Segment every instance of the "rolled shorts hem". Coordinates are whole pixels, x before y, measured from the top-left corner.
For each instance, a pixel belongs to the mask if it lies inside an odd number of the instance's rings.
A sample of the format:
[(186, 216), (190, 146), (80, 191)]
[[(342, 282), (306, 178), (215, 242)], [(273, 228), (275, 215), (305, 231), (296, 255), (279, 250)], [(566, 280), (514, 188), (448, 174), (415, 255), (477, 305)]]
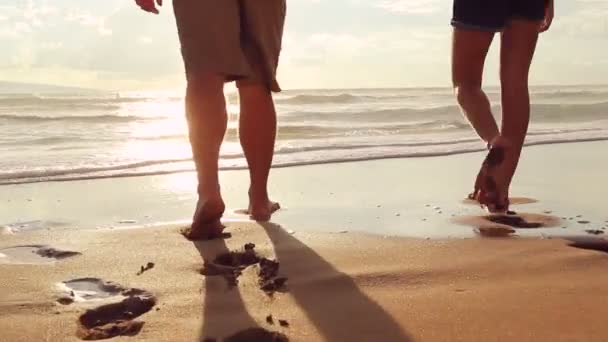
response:
[(498, 27), (487, 26), (470, 24), (464, 23), (456, 20), (452, 20), (451, 23), (452, 26), (458, 29), (469, 30), (484, 32), (494, 33), (502, 31), (504, 28), (504, 26)]
[(263, 80), (259, 78), (246, 73), (240, 74), (232, 72), (228, 72), (217, 70), (198, 70), (194, 71), (186, 71), (186, 80), (189, 82), (195, 82), (197, 74), (212, 74), (219, 75), (223, 77), (225, 83), (238, 82), (245, 85), (263, 85), (267, 86), (270, 91), (275, 92), (281, 92), (282, 90), (276, 79), (269, 81)]

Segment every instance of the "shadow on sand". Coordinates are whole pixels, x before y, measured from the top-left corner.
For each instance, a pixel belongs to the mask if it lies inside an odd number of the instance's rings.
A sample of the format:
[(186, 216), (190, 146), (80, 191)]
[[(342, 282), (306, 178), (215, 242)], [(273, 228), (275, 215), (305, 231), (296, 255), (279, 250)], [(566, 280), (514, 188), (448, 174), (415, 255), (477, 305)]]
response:
[[(239, 330), (259, 327), (253, 318), (248, 313), (238, 288), (229, 289), (224, 278), (215, 276), (205, 276), (204, 286), (206, 295), (203, 307), (203, 324), (200, 335), (200, 341), (221, 341), (229, 334), (234, 334)], [(222, 239), (207, 241), (195, 241), (193, 242), (204, 261), (213, 261), (216, 256), (229, 252), (226, 242)]]
[[(413, 341), (381, 306), (364, 294), (350, 277), (339, 271), (310, 248), (285, 231), (281, 226), (271, 223), (263, 223), (262, 226), (273, 243), (277, 259), (281, 265), (281, 274), (289, 278), (289, 293), (315, 326), (324, 341)], [(256, 331), (262, 330), (248, 312), (238, 287), (229, 290), (224, 277), (206, 276), (205, 281), (206, 298), (204, 303), (203, 318), (200, 341), (216, 339), (218, 341), (274, 341), (266, 338), (232, 338), (224, 339), (226, 335), (245, 330)], [(203, 259), (210, 262), (219, 255), (230, 252), (224, 240), (193, 242)]]
[(601, 252), (608, 253), (608, 241), (600, 238), (588, 237), (569, 237), (564, 239), (570, 242), (567, 244), (571, 247), (588, 250), (591, 250)]
[(273, 244), (277, 258), (281, 265), (281, 273), (289, 278), (289, 293), (315, 326), (325, 341), (408, 341), (412, 340), (401, 328), (397, 322), (378, 304), (362, 292), (352, 278), (339, 271), (317, 253), (290, 234), (279, 225), (271, 223), (261, 223)]

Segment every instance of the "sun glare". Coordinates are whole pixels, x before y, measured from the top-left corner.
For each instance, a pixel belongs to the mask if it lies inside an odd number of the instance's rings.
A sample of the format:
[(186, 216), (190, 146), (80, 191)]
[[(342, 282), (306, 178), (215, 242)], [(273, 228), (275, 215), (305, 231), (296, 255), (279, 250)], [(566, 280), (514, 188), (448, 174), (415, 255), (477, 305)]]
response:
[[(181, 172), (194, 170), (194, 164), (191, 160), (192, 155), (188, 137), (188, 127), (184, 110), (185, 106), (183, 97), (174, 92), (137, 93), (119, 94), (125, 101), (118, 111), (120, 116), (138, 118), (124, 126), (122, 134), (126, 137), (121, 154), (126, 159), (135, 163), (143, 161), (151, 163), (142, 166), (141, 171), (153, 171), (157, 168), (169, 169), (180, 172), (167, 178), (162, 187), (167, 187), (173, 192), (192, 191), (196, 186), (196, 177), (190, 172)], [(229, 121), (224, 143), (221, 148), (222, 159), (220, 167), (233, 167), (234, 163), (242, 160), (242, 149), (238, 141), (238, 122), (239, 106), (233, 95), (229, 93), (226, 98)], [(141, 101), (129, 101), (133, 98), (141, 98)]]

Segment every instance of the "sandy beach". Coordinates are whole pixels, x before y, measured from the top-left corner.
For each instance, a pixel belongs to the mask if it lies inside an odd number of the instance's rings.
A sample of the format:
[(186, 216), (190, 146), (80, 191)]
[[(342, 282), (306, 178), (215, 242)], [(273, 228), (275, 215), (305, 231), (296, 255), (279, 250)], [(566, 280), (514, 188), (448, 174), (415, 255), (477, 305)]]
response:
[(471, 1), (409, 0), (218, 0), (164, 1), (0, 0), (0, 257), (0, 342), (608, 342), (608, 47), (608, 0), (563, 0), (555, 10), (554, 0), (506, 0), (487, 6)]
[[(483, 155), (478, 153), (434, 158), (398, 159), (274, 169), (271, 191), (285, 208), (267, 225), (250, 222), (233, 212), (245, 206), (246, 172), (223, 171), (222, 180), (230, 211), (226, 223), (230, 238), (207, 242), (189, 242), (179, 233), (193, 206), (191, 174), (3, 186), (0, 220), (4, 227), (0, 240), (0, 341), (75, 341), (96, 336), (103, 324), (109, 333), (123, 329), (134, 336), (113, 338), (117, 341), (265, 341), (260, 335), (241, 338), (243, 333), (277, 332), (275, 340), (285, 337), (292, 341), (605, 341), (608, 337), (602, 318), (608, 311), (603, 299), (608, 295), (608, 244), (602, 237), (608, 218), (604, 202), (606, 162), (598, 157), (608, 146), (606, 142), (596, 142), (527, 147), (512, 196), (533, 199), (533, 203), (513, 207), (518, 212), (530, 214), (533, 220), (553, 224), (539, 229), (515, 229), (515, 233), (503, 238), (486, 238), (474, 232), (479, 225), (458, 224), (458, 218), (483, 216), (481, 208), (462, 202)], [(224, 252), (240, 251), (254, 243), (255, 259), (245, 268), (222, 266)], [(279, 261), (278, 272), (260, 284), (260, 271), (268, 260)], [(283, 279), (270, 294), (262, 288), (278, 279)], [(238, 258), (229, 259), (234, 267)], [(10, 247), (37, 246), (19, 249)]]

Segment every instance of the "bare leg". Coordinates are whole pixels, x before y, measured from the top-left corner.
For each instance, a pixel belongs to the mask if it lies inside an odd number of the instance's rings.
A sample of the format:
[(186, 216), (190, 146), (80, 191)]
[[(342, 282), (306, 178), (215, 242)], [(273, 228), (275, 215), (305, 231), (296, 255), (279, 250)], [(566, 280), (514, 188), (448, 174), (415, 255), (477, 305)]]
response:
[(252, 218), (258, 221), (268, 221), (274, 211), (279, 210), (279, 204), (271, 201), (268, 194), (268, 179), (273, 157), (276, 134), (276, 128), (277, 122), (275, 109), (271, 93), (267, 86), (245, 82), (239, 82), (240, 109), (239, 132), (240, 141), (249, 166), (251, 184), (249, 191), (250, 202), (249, 207), (249, 213)]
[[(482, 88), (483, 71), (486, 57), (495, 33), (470, 30), (466, 30), (455, 28), (453, 32), (452, 61), (452, 80), (457, 99), (462, 111), (482, 140), (488, 144), (497, 142), (499, 135), (498, 126), (492, 114), (490, 102)], [(476, 178), (473, 192), (469, 195), (470, 199), (479, 199), (480, 192), (489, 175), (487, 163), (484, 162)]]
[(501, 135), (512, 144), (505, 152), (505, 161), (497, 174), (498, 185), (502, 188), (503, 193), (507, 193), (518, 164), (521, 152), (527, 132), (530, 118), (530, 102), (528, 86), (528, 80), (529, 72), (535, 50), (538, 37), (538, 22), (519, 20), (512, 20), (501, 35), (501, 65), (500, 69), (503, 113)]
[(478, 134), (486, 143), (490, 143), (493, 139), (499, 135), (498, 127), (491, 111), (491, 105), (486, 95), (481, 88), (484, 64), (486, 56), (495, 33), (470, 30), (466, 30), (455, 28), (453, 34), (452, 59), (452, 75), (453, 85), (457, 98), (459, 104), (464, 114)]
[(198, 178), (198, 201), (189, 237), (195, 239), (213, 238), (220, 234), (223, 228), (220, 222), (225, 206), (221, 196), (218, 174), (218, 166), (220, 146), (223, 140), (227, 125), (227, 118), (225, 98), (223, 93), (224, 79), (221, 75), (206, 74), (198, 75), (196, 79), (189, 80), (186, 95), (186, 109), (189, 131), (189, 136)]

